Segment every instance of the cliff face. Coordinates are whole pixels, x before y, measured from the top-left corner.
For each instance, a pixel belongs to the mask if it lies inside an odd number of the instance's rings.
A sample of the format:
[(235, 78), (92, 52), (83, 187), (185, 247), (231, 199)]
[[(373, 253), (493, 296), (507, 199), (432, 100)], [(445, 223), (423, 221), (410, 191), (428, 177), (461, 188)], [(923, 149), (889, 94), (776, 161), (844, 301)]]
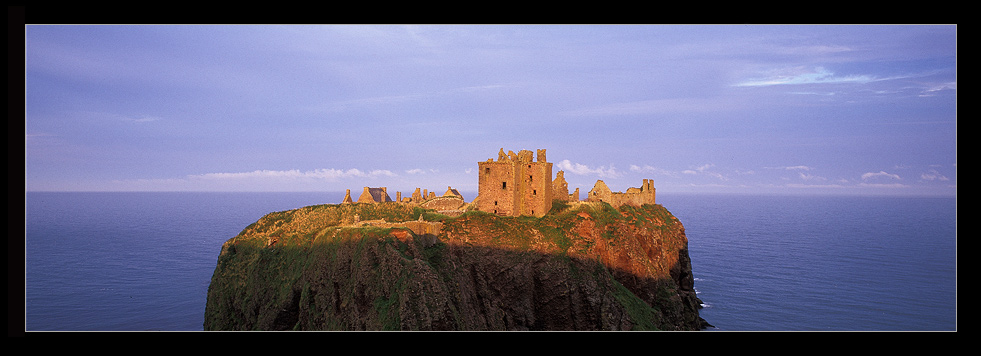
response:
[[(604, 203), (557, 204), (545, 217), (504, 217), (473, 211), (453, 219), (423, 209), (397, 204), (363, 204), (321, 205), (267, 215), (224, 244), (209, 288), (204, 330), (699, 330), (708, 324), (697, 315), (700, 303), (695, 294), (683, 225), (659, 204), (615, 209)], [(417, 234), (408, 228), (357, 227), (359, 220), (418, 221), (420, 219), (439, 222), (433, 234)]]

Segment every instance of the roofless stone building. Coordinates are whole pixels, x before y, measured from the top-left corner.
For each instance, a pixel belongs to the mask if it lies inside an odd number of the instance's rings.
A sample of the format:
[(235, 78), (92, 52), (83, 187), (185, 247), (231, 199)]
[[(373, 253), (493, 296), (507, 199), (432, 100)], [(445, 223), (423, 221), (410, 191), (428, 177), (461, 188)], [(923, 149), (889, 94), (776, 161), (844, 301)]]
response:
[[(504, 216), (544, 216), (552, 207), (553, 200), (572, 202), (580, 201), (578, 187), (570, 195), (563, 171), (558, 171), (553, 181), (552, 176), (553, 163), (546, 161), (546, 149), (538, 149), (537, 153), (527, 150), (522, 150), (516, 153), (501, 148), (496, 161), (492, 158), (479, 163), (478, 196), (473, 203), (477, 210)], [(376, 188), (364, 187), (357, 203), (379, 203), (392, 202), (420, 204), (425, 207), (456, 216), (467, 209), (462, 195), (450, 186), (443, 196), (438, 197), (432, 192), (416, 188), (411, 197), (402, 197), (401, 192), (397, 192), (396, 199), (392, 200), (385, 187)], [(631, 205), (638, 206), (655, 203), (655, 191), (653, 179), (644, 179), (641, 188), (630, 187), (626, 192), (612, 192), (603, 180), (598, 180), (592, 189), (587, 194), (586, 202), (605, 202), (617, 208), (623, 205)], [(342, 203), (353, 203), (349, 188)]]

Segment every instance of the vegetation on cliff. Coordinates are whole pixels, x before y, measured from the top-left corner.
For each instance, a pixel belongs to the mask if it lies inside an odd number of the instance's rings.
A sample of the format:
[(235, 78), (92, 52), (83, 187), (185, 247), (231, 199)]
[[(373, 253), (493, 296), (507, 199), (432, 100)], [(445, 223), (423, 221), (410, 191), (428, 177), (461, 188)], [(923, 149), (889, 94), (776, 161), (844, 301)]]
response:
[[(360, 204), (318, 205), (266, 215), (223, 244), (209, 289), (204, 322), (204, 330), (696, 330), (708, 325), (697, 315), (700, 302), (695, 295), (683, 225), (661, 205), (627, 206), (616, 209), (605, 203), (555, 203), (551, 212), (542, 217), (503, 217), (473, 210), (453, 219), (426, 209), (400, 204)], [(439, 222), (438, 234), (417, 234), (407, 228), (360, 227), (358, 221), (380, 220), (391, 221)]]

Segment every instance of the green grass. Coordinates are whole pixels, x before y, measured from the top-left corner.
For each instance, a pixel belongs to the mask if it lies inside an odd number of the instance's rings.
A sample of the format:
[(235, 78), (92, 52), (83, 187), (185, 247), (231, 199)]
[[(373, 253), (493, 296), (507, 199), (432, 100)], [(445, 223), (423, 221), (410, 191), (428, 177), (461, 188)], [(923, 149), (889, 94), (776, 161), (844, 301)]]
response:
[(392, 290), (388, 297), (377, 297), (373, 302), (373, 306), (381, 324), (380, 330), (385, 331), (397, 331), (401, 329), (401, 325), (399, 312), (400, 298), (401, 293), (405, 287), (406, 276), (402, 276)]
[(650, 306), (645, 302), (630, 291), (616, 280), (612, 280), (614, 284), (614, 288), (613, 292), (616, 299), (624, 308), (631, 319), (635, 324), (632, 330), (637, 331), (656, 331), (660, 330), (654, 323), (660, 319), (660, 311)]

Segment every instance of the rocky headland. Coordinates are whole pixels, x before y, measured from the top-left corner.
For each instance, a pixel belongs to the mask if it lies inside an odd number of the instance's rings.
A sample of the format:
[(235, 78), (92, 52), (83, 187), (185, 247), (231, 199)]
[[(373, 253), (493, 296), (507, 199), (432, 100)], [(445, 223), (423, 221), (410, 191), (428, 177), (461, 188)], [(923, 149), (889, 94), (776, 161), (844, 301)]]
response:
[(560, 330), (699, 330), (709, 325), (699, 316), (700, 300), (696, 297), (683, 224), (660, 204), (626, 205), (616, 208), (604, 202), (556, 202), (544, 217), (504, 216), (473, 210), (451, 217), (426, 208), (397, 203), (318, 205), (266, 215), (223, 244), (208, 291), (204, 330), (459, 330), (463, 331)]

